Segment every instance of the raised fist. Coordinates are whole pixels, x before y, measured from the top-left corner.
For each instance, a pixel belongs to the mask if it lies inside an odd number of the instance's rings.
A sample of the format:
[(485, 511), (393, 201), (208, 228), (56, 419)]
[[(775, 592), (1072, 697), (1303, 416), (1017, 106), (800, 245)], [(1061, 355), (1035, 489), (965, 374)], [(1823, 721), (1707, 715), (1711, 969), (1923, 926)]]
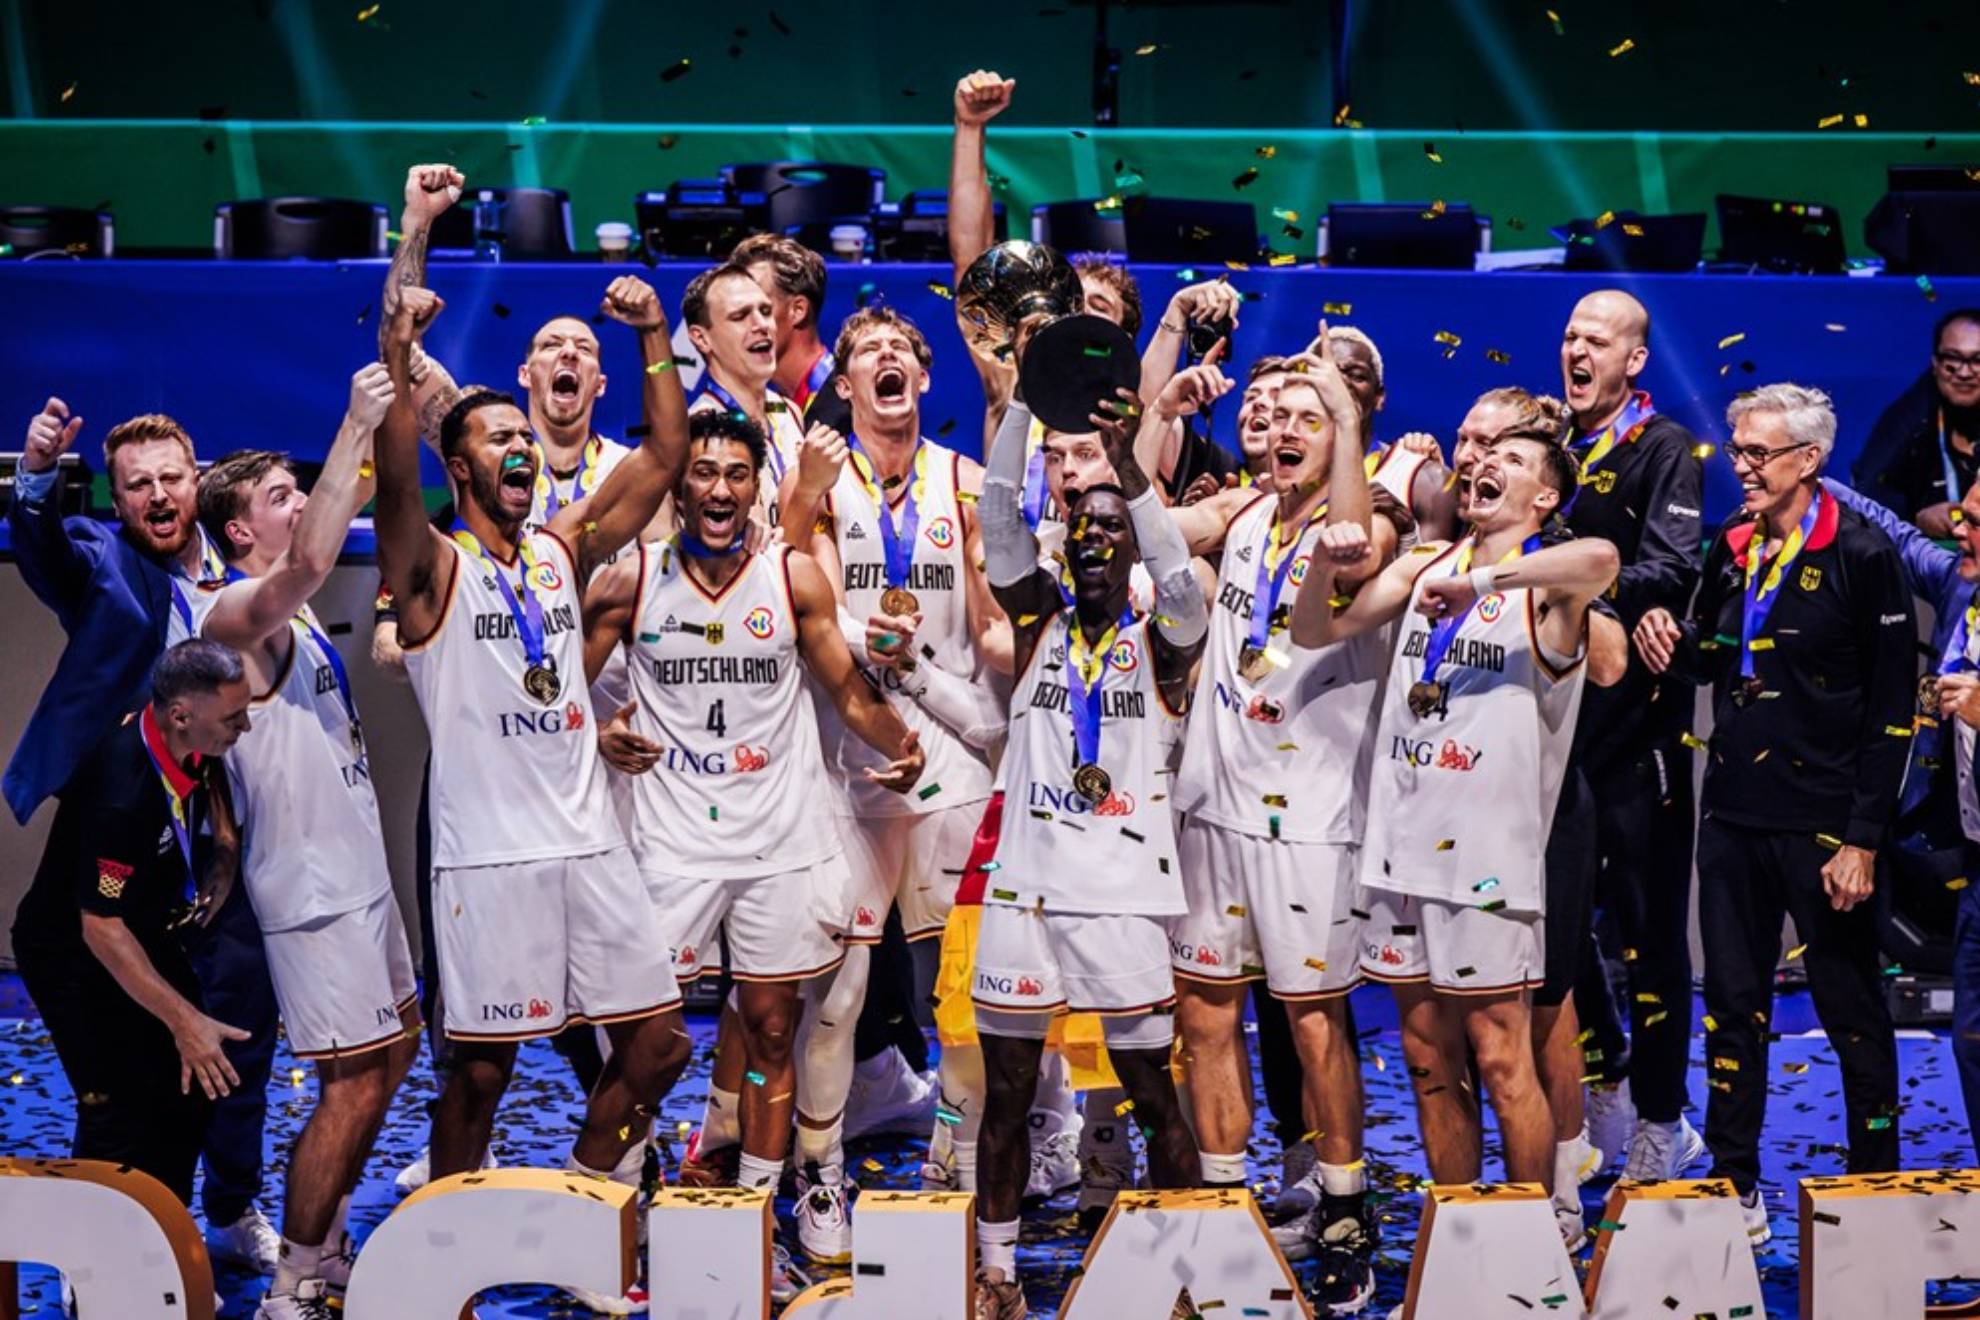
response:
[(409, 345), (421, 337), (444, 307), (444, 301), (433, 291), (421, 286), (409, 285), (400, 289), (400, 300), (392, 323), (391, 334), (394, 342)]
[(814, 498), (821, 497), (833, 487), (850, 450), (845, 439), (838, 431), (822, 423), (814, 423), (800, 441), (798, 452), (798, 486)]
[(978, 69), (958, 81), (954, 97), (954, 113), (957, 124), (981, 126), (996, 116), (1010, 104), (1015, 87), (1015, 80), (1006, 80), (994, 72)]
[(361, 368), (352, 376), (348, 412), (351, 418), (373, 431), (381, 424), (394, 397), (394, 389), (388, 369), (382, 363), (372, 362)]
[(637, 329), (654, 329), (665, 326), (665, 317), (658, 295), (643, 279), (632, 275), (625, 275), (612, 280), (600, 305), (602, 315)]
[(408, 171), (404, 189), (404, 216), (402, 228), (428, 224), (459, 201), (465, 181), (464, 175), (452, 166), (444, 164), (413, 165)]
[(32, 419), (27, 432), (21, 464), (23, 469), (30, 472), (42, 472), (51, 468), (72, 445), (82, 425), (82, 417), (71, 418), (66, 404), (58, 398), (50, 397), (41, 412)]

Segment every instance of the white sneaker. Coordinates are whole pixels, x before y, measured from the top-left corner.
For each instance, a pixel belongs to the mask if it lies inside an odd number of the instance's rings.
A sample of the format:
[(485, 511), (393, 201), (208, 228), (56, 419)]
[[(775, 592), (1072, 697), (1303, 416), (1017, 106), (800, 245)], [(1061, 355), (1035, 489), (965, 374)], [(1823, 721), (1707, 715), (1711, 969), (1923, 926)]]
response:
[(1075, 1126), (1062, 1129), (1032, 1144), (1030, 1155), (1030, 1171), (1024, 1194), (1026, 1200), (1045, 1200), (1080, 1183), (1080, 1166), (1078, 1158), (1079, 1129)]
[(960, 1179), (955, 1156), (952, 1126), (938, 1118), (931, 1133), (927, 1155), (920, 1168), (921, 1192), (950, 1192), (960, 1190)]
[(1322, 1192), (1317, 1163), (1317, 1153), (1310, 1141), (1299, 1141), (1283, 1151), (1281, 1171), (1281, 1185), (1272, 1212), (1272, 1219), (1282, 1222), (1310, 1212), (1318, 1207)]
[(1608, 1157), (1612, 1157), (1628, 1149), (1637, 1118), (1628, 1080), (1612, 1085), (1589, 1085), (1584, 1088), (1585, 1132), (1588, 1140)]
[(1315, 1208), (1269, 1228), (1272, 1238), (1287, 1261), (1294, 1263), (1308, 1259), (1317, 1254), (1320, 1246), (1317, 1203)]
[(1658, 1181), (1677, 1178), (1706, 1152), (1704, 1139), (1682, 1115), (1676, 1122), (1664, 1123), (1642, 1120), (1636, 1124), (1624, 1173), (1625, 1178), (1638, 1181)]
[(941, 1091), (934, 1072), (914, 1074), (897, 1048), (892, 1048), (856, 1066), (854, 1080), (844, 1112), (843, 1135), (846, 1140), (877, 1134), (919, 1135), (933, 1119)]
[(1559, 1228), (1565, 1248), (1569, 1255), (1575, 1255), (1587, 1245), (1588, 1237), (1583, 1210), (1578, 1201), (1572, 1205), (1556, 1201), (1554, 1207)]
[(341, 1306), (355, 1262), (357, 1251), (355, 1240), (347, 1231), (342, 1236), (341, 1246), (334, 1252), (327, 1252), (319, 1259), (318, 1276), (326, 1286), (327, 1296), (333, 1306)]
[(777, 1305), (787, 1304), (805, 1289), (811, 1287), (814, 1281), (810, 1275), (795, 1263), (791, 1253), (780, 1243), (773, 1242), (770, 1272), (770, 1300)]
[(1749, 1240), (1749, 1245), (1757, 1250), (1772, 1238), (1768, 1212), (1758, 1187), (1740, 1198), (1742, 1216)]
[(800, 1172), (795, 1217), (800, 1245), (808, 1257), (822, 1264), (845, 1265), (852, 1261), (851, 1234), (847, 1204), (847, 1189), (843, 1181), (828, 1184), (820, 1180), (817, 1165), (808, 1165)]
[(1607, 1153), (1590, 1141), (1586, 1124), (1582, 1132), (1571, 1145), (1571, 1150), (1577, 1187), (1585, 1184), (1599, 1174), (1608, 1161)]
[(282, 1295), (271, 1293), (265, 1296), (254, 1313), (254, 1320), (332, 1320), (336, 1313), (331, 1306), (324, 1281), (320, 1278), (304, 1279), (293, 1295)]
[(622, 1295), (614, 1296), (592, 1292), (584, 1289), (572, 1288), (566, 1290), (578, 1303), (597, 1313), (616, 1316), (644, 1314), (648, 1311), (649, 1301), (648, 1292), (643, 1284), (635, 1282)]
[(274, 1275), (282, 1239), (257, 1206), (251, 1206), (239, 1219), (221, 1228), (207, 1228), (206, 1239), (210, 1257), (245, 1267), (263, 1275)]
[[(430, 1163), (430, 1146), (423, 1147), (417, 1158), (398, 1173), (394, 1180), (395, 1187), (400, 1194), (408, 1194), (426, 1185), (431, 1180)], [(481, 1168), (486, 1170), (498, 1167), (491, 1145), (490, 1149), (485, 1153)]]

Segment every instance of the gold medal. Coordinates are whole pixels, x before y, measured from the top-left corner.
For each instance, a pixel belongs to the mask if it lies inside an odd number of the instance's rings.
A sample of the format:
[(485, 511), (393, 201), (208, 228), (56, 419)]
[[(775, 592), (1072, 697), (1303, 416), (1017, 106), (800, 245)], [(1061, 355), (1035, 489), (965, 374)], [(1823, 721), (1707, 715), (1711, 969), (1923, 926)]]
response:
[(527, 695), (545, 707), (554, 704), (561, 694), (562, 685), (561, 680), (553, 666), (546, 662), (528, 665), (522, 677), (522, 686)]
[(1922, 712), (1936, 716), (1939, 712), (1938, 688), (1940, 676), (1936, 673), (1928, 673), (1918, 681), (1918, 700), (1919, 708)]
[(1072, 781), (1075, 791), (1092, 803), (1097, 805), (1111, 795), (1111, 779), (1108, 773), (1096, 763), (1086, 763), (1078, 767), (1074, 772)]
[(1440, 682), (1424, 680), (1411, 684), (1407, 696), (1407, 704), (1412, 713), (1419, 718), (1426, 718), (1443, 706), (1446, 698), (1446, 685)]
[(1273, 668), (1265, 648), (1246, 643), (1241, 648), (1238, 660), (1238, 670), (1242, 678), (1249, 683), (1257, 683), (1267, 676)]
[(1735, 706), (1744, 708), (1760, 697), (1765, 691), (1764, 681), (1756, 675), (1743, 678), (1734, 684), (1730, 695)]
[(903, 587), (888, 587), (882, 594), (880, 600), (880, 610), (885, 615), (893, 617), (907, 617), (919, 612), (919, 602), (915, 594)]

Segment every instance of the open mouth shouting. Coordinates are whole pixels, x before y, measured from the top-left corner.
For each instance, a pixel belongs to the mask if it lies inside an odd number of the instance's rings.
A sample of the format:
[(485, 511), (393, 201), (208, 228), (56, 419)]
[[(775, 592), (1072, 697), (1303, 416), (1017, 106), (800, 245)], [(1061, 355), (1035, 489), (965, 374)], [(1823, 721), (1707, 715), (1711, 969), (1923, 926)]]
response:
[(525, 516), (532, 506), (537, 468), (536, 458), (528, 453), (512, 451), (504, 456), (501, 464), (498, 490), (505, 513), (521, 509), (515, 516)]
[(874, 389), (876, 401), (883, 406), (897, 405), (906, 400), (908, 393), (908, 383), (906, 371), (897, 366), (888, 365), (881, 368), (875, 378)]
[(761, 365), (774, 369), (775, 361), (774, 337), (766, 331), (759, 337), (749, 339), (744, 346), (746, 353)]
[(1578, 408), (1592, 402), (1594, 397), (1594, 376), (1590, 365), (1585, 361), (1570, 362), (1566, 377), (1566, 391), (1570, 408)]
[(1308, 452), (1306, 444), (1289, 434), (1282, 434), (1272, 442), (1269, 450), (1274, 478), (1282, 488), (1289, 485), (1306, 460)]
[(551, 400), (562, 409), (574, 409), (580, 405), (581, 380), (575, 370), (567, 366), (559, 366), (553, 374), (550, 385)]
[(1471, 518), (1476, 521), (1496, 510), (1502, 501), (1505, 488), (1503, 475), (1494, 466), (1476, 470), (1468, 483), (1460, 483), (1461, 496), (1467, 499)]
[(728, 498), (714, 498), (702, 502), (699, 507), (699, 519), (703, 540), (713, 545), (726, 544), (733, 539), (740, 525), (741, 510), (737, 502)]

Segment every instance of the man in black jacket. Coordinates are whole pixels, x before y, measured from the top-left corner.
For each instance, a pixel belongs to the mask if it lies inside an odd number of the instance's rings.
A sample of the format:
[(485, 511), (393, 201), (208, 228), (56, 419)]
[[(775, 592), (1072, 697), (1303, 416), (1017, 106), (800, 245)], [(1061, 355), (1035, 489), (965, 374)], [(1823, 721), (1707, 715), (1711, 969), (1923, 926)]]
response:
[(1878, 417), (1852, 472), (1854, 487), (1913, 521), (1930, 536), (1943, 540), (1952, 537), (1952, 515), (1963, 493), (1980, 473), (1980, 308), (1949, 311), (1934, 326), (1932, 365)]
[(1896, 1053), (1870, 906), (1876, 855), (1895, 810), (1910, 743), (1916, 671), (1911, 597), (1897, 553), (1886, 535), (1821, 490), (1820, 473), (1833, 444), (1837, 422), (1826, 394), (1781, 383), (1738, 397), (1727, 412), (1735, 433), (1727, 449), (1742, 483), (1744, 504), (1714, 540), (1689, 622), (1660, 607), (1646, 613), (1634, 636), (1649, 669), (1714, 684), (1714, 718), (1699, 827), (1700, 921), (1704, 946), (1709, 1097), (1707, 1129), (1716, 1175), (1735, 1185), (1755, 1244), (1769, 1237), (1766, 1210), (1756, 1187), (1768, 1075), (1767, 1038), (1783, 914), (1792, 915), (1815, 1007), (1842, 1069), (1851, 1174), (1893, 1170), (1898, 1157)]
[[(1631, 1027), (1627, 1048), (1606, 996), (1576, 995), (1577, 1009), (1590, 1031), (1587, 1072), (1604, 1079), (1590, 1091), (1590, 1127), (1611, 1156), (1626, 1139), (1629, 1147), (1628, 1177), (1643, 1179), (1675, 1178), (1704, 1148), (1683, 1116), (1690, 1018), (1689, 897), (1693, 819), (1691, 756), (1681, 743), (1691, 727), (1692, 693), (1680, 685), (1672, 691), (1639, 663), (1631, 664), (1621, 683), (1587, 690), (1575, 749), (1595, 801), (1596, 897), (1617, 928), (1628, 978)], [(1650, 316), (1638, 300), (1619, 290), (1601, 290), (1578, 301), (1562, 340), (1563, 399), (1573, 424), (1568, 444), (1581, 464), (1580, 486), (1564, 517), (1574, 536), (1605, 539), (1616, 546), (1624, 566), (1607, 600), (1628, 630), (1653, 608), (1682, 613), (1696, 584), (1701, 541), (1702, 474), (1693, 435), (1675, 420), (1659, 413), (1637, 382), (1649, 359)], [(1599, 974), (1582, 982), (1601, 987)]]

